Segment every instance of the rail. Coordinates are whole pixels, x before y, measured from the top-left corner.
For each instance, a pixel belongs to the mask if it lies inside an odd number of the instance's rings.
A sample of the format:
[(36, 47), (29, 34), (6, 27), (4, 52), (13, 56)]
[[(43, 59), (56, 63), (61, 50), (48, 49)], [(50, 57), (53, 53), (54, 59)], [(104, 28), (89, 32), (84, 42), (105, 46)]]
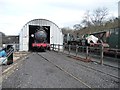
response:
[(120, 49), (116, 49), (106, 48), (102, 45), (101, 45), (98, 47), (85, 46), (71, 45), (65, 45), (55, 44), (51, 44), (50, 46), (51, 50), (58, 51), (56, 52), (61, 52), (65, 53), (65, 52), (69, 55), (73, 55), (77, 57), (79, 55), (85, 56), (84, 57), (85, 59), (96, 58), (97, 58), (101, 61), (99, 62), (102, 66), (103, 65), (103, 61), (105, 57), (110, 59), (111, 58), (115, 60), (119, 58), (120, 58)]

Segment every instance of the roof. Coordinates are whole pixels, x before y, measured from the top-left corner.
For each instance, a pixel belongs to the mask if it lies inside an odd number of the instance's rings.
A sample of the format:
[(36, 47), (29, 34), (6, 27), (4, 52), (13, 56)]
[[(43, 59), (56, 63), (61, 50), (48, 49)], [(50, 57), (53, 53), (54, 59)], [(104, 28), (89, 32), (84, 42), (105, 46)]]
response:
[(52, 23), (60, 29), (58, 26), (59, 25), (57, 25), (53, 22), (49, 20), (45, 19), (35, 19), (28, 21), (23, 27), (31, 22), (35, 21), (39, 21), (42, 20), (47, 21)]
[(18, 45), (19, 41), (19, 36), (15, 35), (17, 36), (5, 36), (3, 39), (3, 43), (6, 44), (17, 43)]

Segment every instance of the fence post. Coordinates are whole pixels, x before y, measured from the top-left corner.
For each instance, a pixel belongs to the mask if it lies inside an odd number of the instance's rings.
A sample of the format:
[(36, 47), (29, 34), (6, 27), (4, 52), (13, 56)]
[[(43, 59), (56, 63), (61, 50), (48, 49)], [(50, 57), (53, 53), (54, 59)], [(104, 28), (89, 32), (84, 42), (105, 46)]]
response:
[(65, 44), (64, 46), (63, 44), (63, 54), (64, 52)]
[(60, 45), (58, 43), (58, 53), (60, 50)]
[(54, 50), (56, 50), (56, 44), (54, 44)]
[(104, 48), (102, 44), (101, 45), (101, 59), (100, 64), (103, 65), (103, 55), (104, 51), (103, 50)]
[(69, 54), (70, 56), (71, 46), (71, 45), (69, 45)]
[(88, 46), (86, 46), (86, 59), (88, 59)]
[(78, 45), (76, 45), (76, 57), (78, 53)]
[(53, 51), (54, 49), (54, 43), (53, 45)]
[(115, 49), (115, 59), (117, 59), (117, 49)]
[(57, 44), (55, 44), (55, 50), (57, 50)]
[(84, 46), (82, 46), (82, 51), (84, 54)]

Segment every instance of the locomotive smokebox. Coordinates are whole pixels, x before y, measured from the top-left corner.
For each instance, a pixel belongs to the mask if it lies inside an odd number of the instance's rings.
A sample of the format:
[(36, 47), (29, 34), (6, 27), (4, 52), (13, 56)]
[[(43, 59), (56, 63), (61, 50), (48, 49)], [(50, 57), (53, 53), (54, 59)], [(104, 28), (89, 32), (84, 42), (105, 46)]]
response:
[(34, 50), (32, 45), (34, 44), (32, 43), (50, 43), (50, 26), (41, 26), (33, 25), (29, 25), (29, 51), (33, 51)]
[(35, 42), (37, 43), (46, 42), (47, 34), (44, 30), (40, 31), (37, 31), (35, 34)]

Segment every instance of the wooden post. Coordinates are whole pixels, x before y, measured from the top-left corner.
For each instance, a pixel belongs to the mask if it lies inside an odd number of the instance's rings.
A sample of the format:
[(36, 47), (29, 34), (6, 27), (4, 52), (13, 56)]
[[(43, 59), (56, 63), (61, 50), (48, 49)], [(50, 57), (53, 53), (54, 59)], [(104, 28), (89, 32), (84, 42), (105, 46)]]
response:
[(57, 44), (55, 44), (55, 51), (57, 47), (56, 48)]
[(76, 57), (78, 53), (78, 45), (76, 45)]
[(117, 49), (115, 49), (115, 59), (117, 59)]
[(88, 46), (86, 46), (86, 59), (88, 59)]
[(86, 46), (82, 46), (82, 51), (84, 54), (84, 47)]
[(58, 53), (60, 50), (60, 45), (58, 43)]
[(63, 44), (63, 54), (64, 52), (65, 44), (64, 46)]
[(54, 43), (53, 45), (53, 51), (54, 49)]
[(69, 54), (70, 56), (71, 46), (71, 45), (69, 45)]
[(103, 48), (104, 50), (102, 43), (101, 45), (101, 52), (100, 50), (101, 54), (101, 57), (100, 64), (103, 65), (103, 52), (104, 54)]

